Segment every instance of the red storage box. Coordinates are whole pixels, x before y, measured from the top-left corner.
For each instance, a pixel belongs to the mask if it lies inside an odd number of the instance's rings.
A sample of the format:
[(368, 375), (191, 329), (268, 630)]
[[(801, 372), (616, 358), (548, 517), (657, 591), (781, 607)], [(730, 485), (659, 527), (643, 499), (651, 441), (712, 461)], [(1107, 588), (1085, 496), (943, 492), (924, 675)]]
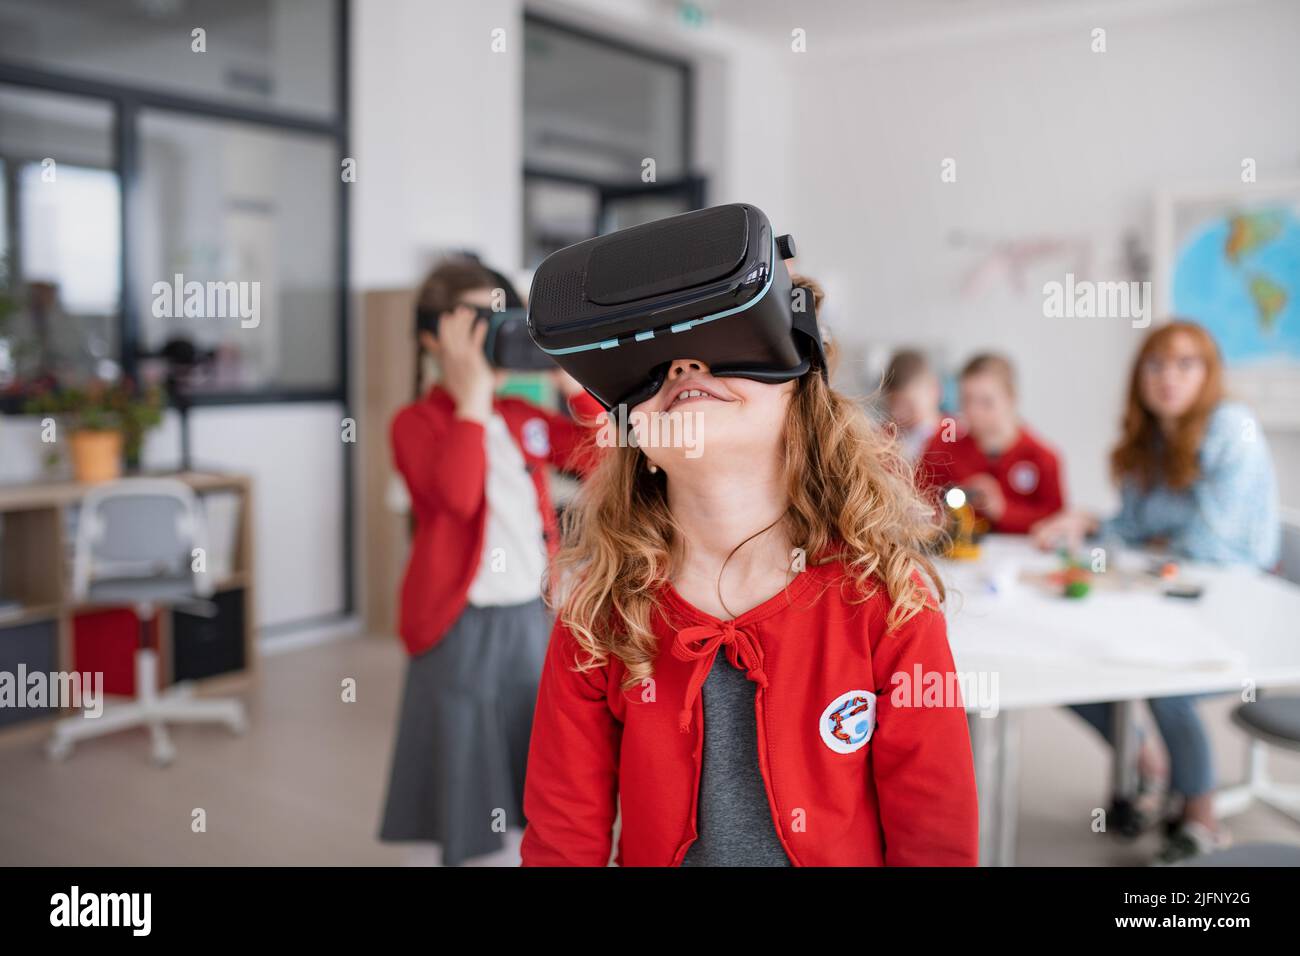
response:
[[(79, 612), (72, 619), (73, 645), (73, 668), (79, 672), (103, 672), (103, 691), (108, 694), (131, 696), (135, 695), (135, 654), (140, 645), (140, 622), (134, 611), (128, 608)], [(147, 644), (156, 650), (158, 646), (158, 620), (156, 616), (147, 626)], [(161, 685), (163, 669), (160, 665), (159, 674)]]

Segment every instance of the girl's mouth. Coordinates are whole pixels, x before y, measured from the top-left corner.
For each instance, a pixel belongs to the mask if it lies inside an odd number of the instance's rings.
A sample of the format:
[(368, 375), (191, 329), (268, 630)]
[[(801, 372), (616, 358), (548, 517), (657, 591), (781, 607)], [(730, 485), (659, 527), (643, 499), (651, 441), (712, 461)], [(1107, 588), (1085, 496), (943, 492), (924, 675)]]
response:
[(672, 409), (684, 404), (695, 402), (712, 400), (725, 402), (730, 400), (716, 394), (704, 388), (693, 386), (682, 388), (674, 394), (664, 410)]
[(718, 400), (713, 396), (701, 390), (695, 389), (687, 389), (680, 393), (673, 401), (670, 407), (676, 407), (687, 403), (696, 402), (702, 400)]

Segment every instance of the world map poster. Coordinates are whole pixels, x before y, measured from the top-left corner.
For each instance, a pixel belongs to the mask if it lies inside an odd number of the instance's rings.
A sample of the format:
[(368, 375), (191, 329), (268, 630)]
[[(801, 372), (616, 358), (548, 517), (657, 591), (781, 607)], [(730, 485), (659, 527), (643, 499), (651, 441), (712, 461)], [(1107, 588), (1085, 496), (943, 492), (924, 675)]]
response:
[(1166, 315), (1198, 321), (1211, 331), (1222, 350), (1233, 394), (1253, 405), (1265, 425), (1300, 428), (1300, 190), (1261, 189), (1255, 196), (1245, 184), (1237, 195), (1170, 198), (1161, 209), (1166, 248), (1163, 272)]

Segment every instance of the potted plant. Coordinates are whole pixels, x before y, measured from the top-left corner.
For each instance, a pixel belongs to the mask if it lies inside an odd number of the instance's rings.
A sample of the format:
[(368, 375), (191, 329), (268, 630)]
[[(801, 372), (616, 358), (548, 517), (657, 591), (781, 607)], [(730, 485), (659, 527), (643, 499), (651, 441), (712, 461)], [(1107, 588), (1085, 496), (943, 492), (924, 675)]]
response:
[(25, 405), (25, 411), (30, 414), (56, 417), (70, 434), (69, 445), (75, 479), (82, 482), (98, 482), (120, 477), (124, 458), (132, 464), (138, 463), (145, 432), (161, 422), (163, 407), (162, 391), (156, 387), (139, 390), (129, 380), (115, 383), (98, 382), (87, 387), (58, 387), (37, 393)]

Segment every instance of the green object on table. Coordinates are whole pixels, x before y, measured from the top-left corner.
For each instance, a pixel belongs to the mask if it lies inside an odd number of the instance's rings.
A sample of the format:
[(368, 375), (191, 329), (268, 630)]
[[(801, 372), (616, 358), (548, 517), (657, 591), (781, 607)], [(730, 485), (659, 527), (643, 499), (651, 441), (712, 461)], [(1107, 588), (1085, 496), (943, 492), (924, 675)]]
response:
[(1065, 597), (1074, 599), (1083, 598), (1090, 592), (1090, 584), (1085, 581), (1077, 581), (1071, 581), (1066, 583), (1064, 590)]

